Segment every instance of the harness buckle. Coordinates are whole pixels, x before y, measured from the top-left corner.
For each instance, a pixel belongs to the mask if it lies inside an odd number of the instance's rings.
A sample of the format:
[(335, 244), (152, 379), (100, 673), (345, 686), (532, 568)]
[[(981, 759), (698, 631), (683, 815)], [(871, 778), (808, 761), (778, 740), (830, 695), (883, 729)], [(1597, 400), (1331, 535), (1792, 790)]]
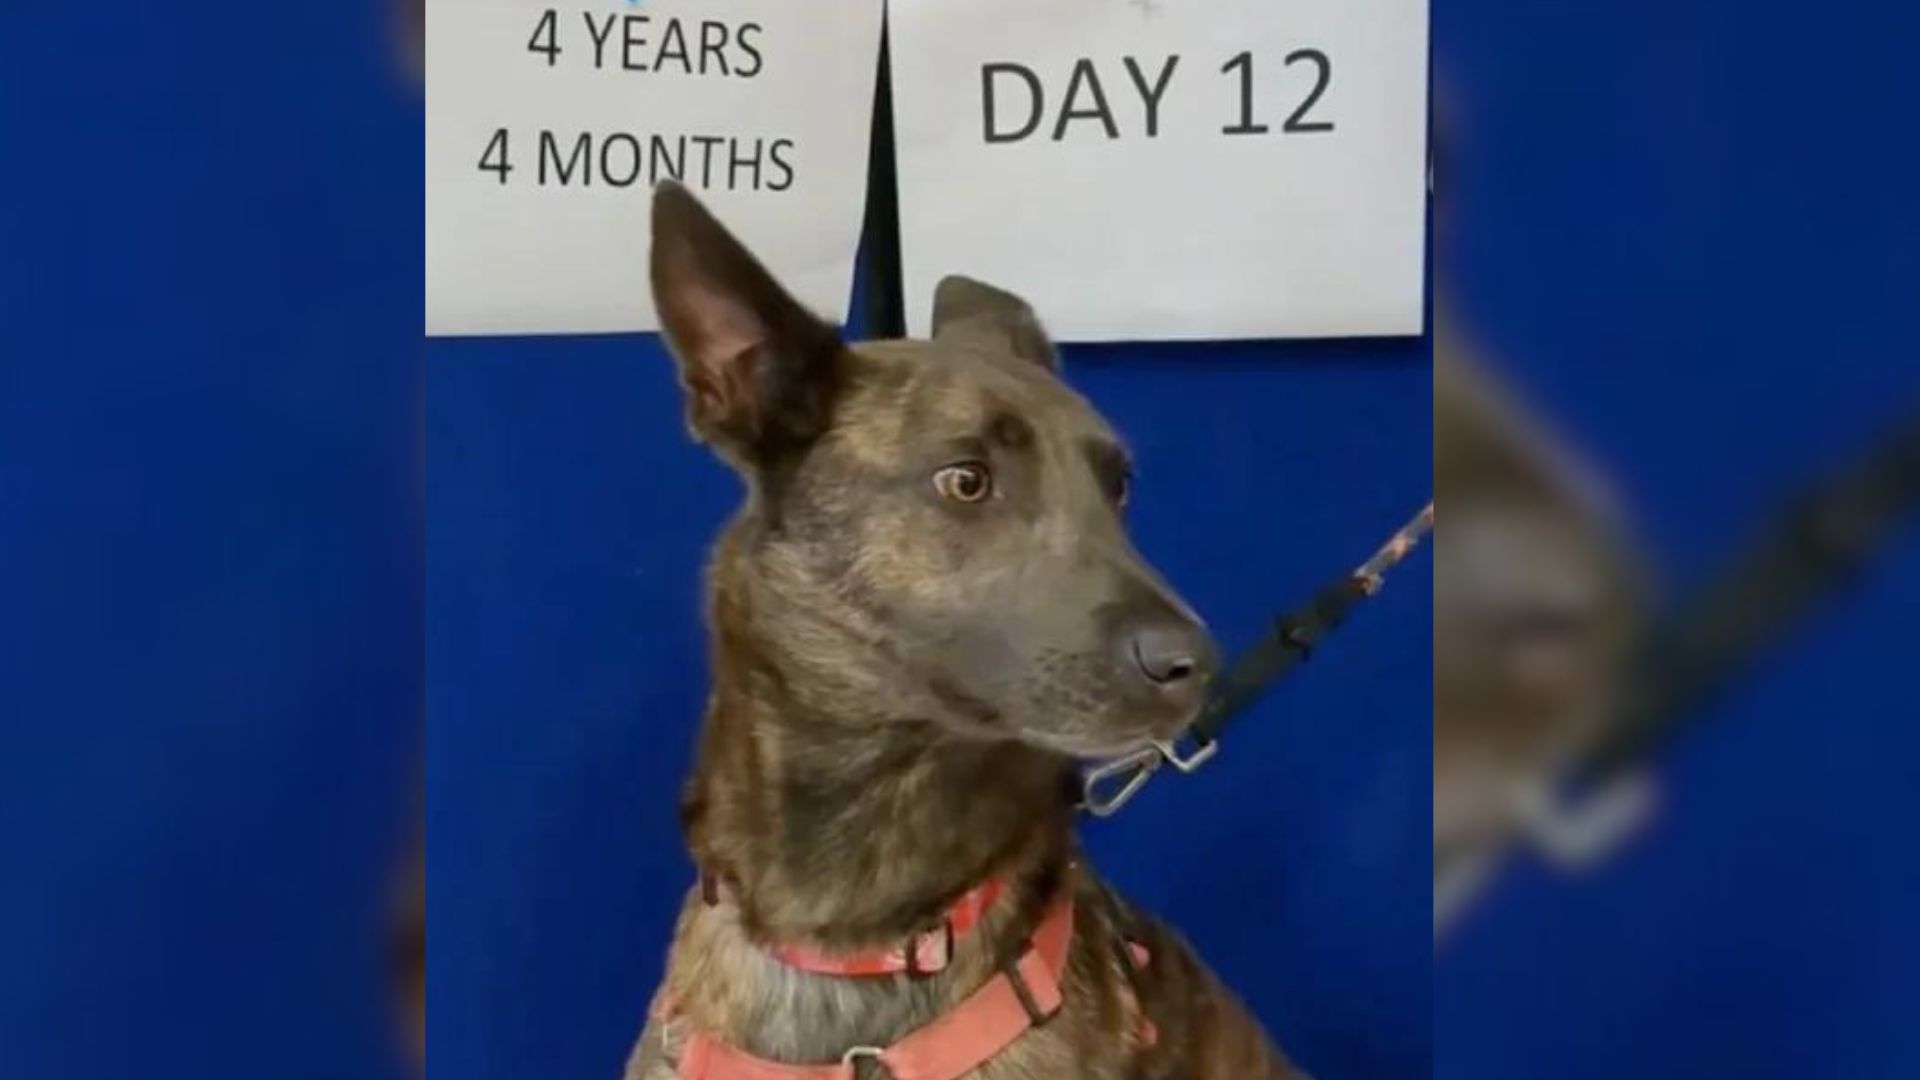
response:
[[(931, 931), (915, 935), (902, 947), (905, 974), (914, 979), (943, 971), (952, 963), (955, 950), (956, 933), (953, 919), (950, 915), (943, 918), (938, 938)], [(923, 954), (923, 945), (935, 941), (939, 942), (937, 955)]]
[(1041, 1027), (1057, 1012), (1058, 1006), (1052, 1011), (1043, 1009), (1020, 967), (1019, 962), (1015, 961), (1001, 963), (1001, 970), (1032, 1027)]
[(871, 1062), (883, 1069), (891, 1077), (891, 1071), (884, 1060), (885, 1048), (868, 1045), (857, 1045), (845, 1050), (839, 1064), (858, 1075), (858, 1062), (863, 1059)]

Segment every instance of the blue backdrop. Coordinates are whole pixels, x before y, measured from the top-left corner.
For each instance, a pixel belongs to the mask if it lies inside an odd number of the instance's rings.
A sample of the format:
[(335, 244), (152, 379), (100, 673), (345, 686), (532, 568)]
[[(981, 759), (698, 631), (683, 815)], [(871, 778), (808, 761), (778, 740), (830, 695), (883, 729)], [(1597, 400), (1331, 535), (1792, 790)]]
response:
[(420, 106), (396, 67), (386, 5), (169, 5), (9, 5), (0, 19), (0, 961), (0, 1073), (14, 1080), (255, 1077), (324, 1080), (402, 1076), (392, 1052), (384, 905), (416, 808), (421, 730), (419, 453)]
[[(1909, 3), (1803, 5), (1615, 0), (1542, 5), (1436, 4), (1436, 70), (1453, 136), (1441, 194), (1450, 212), (1439, 272), (1469, 324), (1550, 416), (1612, 472), (1669, 587), (1697, 582), (1784, 498), (1860, 448), (1898, 412), (1920, 406), (1920, 254), (1920, 76), (1920, 13)], [(1703, 716), (1708, 723), (1662, 762), (1667, 804), (1659, 824), (1598, 873), (1574, 882), (1531, 862), (1515, 868), (1437, 958), (1437, 1076), (1466, 1078), (1845, 1077), (1851, 1080), (1920, 1076), (1920, 940), (1912, 913), (1920, 907), (1920, 771), (1911, 678), (1920, 632), (1920, 530), (1912, 530), (1863, 588), (1840, 598)]]
[[(676, 830), (677, 797), (707, 686), (698, 586), (704, 548), (739, 495), (736, 480), (685, 437), (672, 365), (653, 336), (431, 341), (428, 353), (430, 1015), (435, 1073), (466, 1078), (600, 1080), (614, 1075), (639, 1029), (690, 871)], [(1430, 565), (1423, 554), (1232, 736), (1217, 764), (1196, 778), (1162, 778), (1122, 816), (1087, 828), (1096, 861), (1130, 895), (1179, 924), (1301, 1062), (1326, 1079), (1424, 1076), (1429, 1052)], [(1271, 617), (1360, 560), (1426, 501), (1431, 478), (1429, 344), (1411, 339), (1380, 342), (1069, 347), (1066, 373), (1132, 440), (1140, 473), (1132, 515), (1139, 544), (1234, 649), (1254, 640)]]

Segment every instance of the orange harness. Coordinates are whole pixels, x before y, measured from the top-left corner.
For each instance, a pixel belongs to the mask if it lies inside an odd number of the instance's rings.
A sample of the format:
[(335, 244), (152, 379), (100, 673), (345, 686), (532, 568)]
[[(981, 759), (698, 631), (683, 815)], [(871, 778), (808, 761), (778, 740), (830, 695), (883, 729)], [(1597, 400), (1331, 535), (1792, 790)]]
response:
[(899, 973), (925, 974), (943, 971), (951, 961), (956, 941), (971, 933), (985, 914), (1005, 891), (1005, 881), (994, 877), (961, 896), (947, 911), (939, 929), (919, 934), (897, 947), (883, 951), (858, 954), (831, 953), (801, 944), (778, 944), (769, 949), (775, 957), (790, 966), (820, 974), (860, 977)]
[[(856, 1080), (859, 1059), (878, 1061), (891, 1080), (957, 1080), (992, 1059), (1022, 1034), (1052, 1018), (1063, 1004), (1063, 981), (1073, 939), (1075, 909), (1069, 889), (1063, 888), (1035, 929), (1024, 952), (952, 1010), (887, 1047), (860, 1046), (849, 1049), (835, 1065), (792, 1065), (759, 1058), (695, 1028), (681, 1048), (677, 1073), (681, 1080)], [(799, 968), (843, 976), (940, 971), (951, 959), (954, 936), (970, 932), (1005, 887), (992, 881), (967, 894), (950, 910), (936, 947), (928, 944), (934, 935), (921, 935), (904, 946), (886, 952), (847, 957), (791, 946), (774, 947), (772, 955)], [(1149, 956), (1142, 945), (1128, 943), (1128, 960), (1136, 970), (1145, 967)], [(1134, 1005), (1142, 1041), (1151, 1046), (1156, 1034), (1153, 1026)]]

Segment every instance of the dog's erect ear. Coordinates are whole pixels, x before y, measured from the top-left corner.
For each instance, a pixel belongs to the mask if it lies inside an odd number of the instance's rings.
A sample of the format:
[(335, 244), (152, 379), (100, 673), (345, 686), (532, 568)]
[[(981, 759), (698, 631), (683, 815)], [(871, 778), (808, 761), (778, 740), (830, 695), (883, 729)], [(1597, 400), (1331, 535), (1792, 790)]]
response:
[(1057, 358), (1051, 341), (1027, 302), (1011, 293), (962, 275), (949, 275), (939, 282), (935, 291), (932, 331), (935, 339), (970, 343), (1007, 352), (1057, 371)]
[(678, 361), (692, 432), (738, 465), (747, 466), (812, 441), (826, 425), (842, 345), (836, 332), (791, 297), (762, 265), (684, 187), (667, 181), (655, 189), (652, 206), (651, 289), (662, 329)]

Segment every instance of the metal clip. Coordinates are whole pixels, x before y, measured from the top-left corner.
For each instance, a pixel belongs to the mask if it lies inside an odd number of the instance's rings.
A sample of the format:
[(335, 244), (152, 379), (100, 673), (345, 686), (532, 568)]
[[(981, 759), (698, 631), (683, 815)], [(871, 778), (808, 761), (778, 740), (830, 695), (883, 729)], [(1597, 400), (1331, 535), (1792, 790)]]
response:
[(1133, 798), (1166, 759), (1158, 744), (1138, 750), (1095, 767), (1087, 772), (1083, 779), (1082, 801), (1085, 809), (1096, 817), (1110, 817)]
[(1184, 732), (1171, 740), (1156, 740), (1148, 746), (1095, 767), (1084, 775), (1082, 802), (1087, 811), (1097, 817), (1110, 817), (1131, 800), (1163, 764), (1169, 764), (1182, 773), (1192, 773), (1211, 760), (1218, 752), (1218, 742), (1193, 740), (1191, 753), (1182, 751), (1182, 740), (1189, 736)]
[(891, 1069), (887, 1065), (884, 1056), (886, 1048), (867, 1045), (858, 1045), (850, 1048), (843, 1053), (840, 1064), (842, 1068), (847, 1070), (854, 1075), (858, 1075), (858, 1062), (863, 1059), (874, 1063), (891, 1075)]
[(1598, 788), (1572, 797), (1545, 783), (1531, 786), (1522, 793), (1518, 806), (1522, 828), (1534, 847), (1561, 867), (1576, 870), (1588, 868), (1605, 859), (1651, 819), (1658, 801), (1658, 783), (1644, 768), (1615, 777)]
[(1165, 760), (1182, 773), (1192, 773), (1211, 760), (1218, 753), (1219, 745), (1218, 741), (1202, 741), (1197, 738), (1193, 740), (1193, 753), (1182, 756), (1180, 742), (1189, 734), (1184, 732), (1171, 740), (1154, 742), (1154, 746)]

